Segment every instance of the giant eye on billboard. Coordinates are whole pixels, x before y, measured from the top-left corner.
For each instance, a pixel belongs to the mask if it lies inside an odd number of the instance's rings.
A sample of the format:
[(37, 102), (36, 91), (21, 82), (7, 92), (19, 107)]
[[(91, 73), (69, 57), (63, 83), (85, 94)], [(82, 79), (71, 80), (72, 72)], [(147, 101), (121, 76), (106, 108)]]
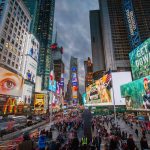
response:
[(134, 81), (127, 84), (122, 85), (121, 88), (121, 96), (125, 98), (126, 104), (127, 109), (132, 110), (143, 110), (150, 109), (150, 75), (145, 77), (144, 77), (140, 79)]
[(129, 56), (130, 58), (130, 62), (132, 70), (133, 79), (135, 80), (148, 75), (150, 74), (150, 38), (148, 39), (135, 49), (131, 52), (130, 52)]
[(23, 78), (20, 76), (16, 74), (1, 67), (0, 68), (0, 94), (7, 95), (16, 96), (20, 96), (22, 95), (23, 85)]

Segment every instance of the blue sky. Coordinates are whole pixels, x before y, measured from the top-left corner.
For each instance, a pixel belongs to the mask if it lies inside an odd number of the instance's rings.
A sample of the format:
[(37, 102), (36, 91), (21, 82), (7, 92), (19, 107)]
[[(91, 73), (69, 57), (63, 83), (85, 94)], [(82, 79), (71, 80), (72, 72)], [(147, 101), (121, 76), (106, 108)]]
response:
[(65, 64), (65, 78), (66, 78), (65, 82), (66, 84), (68, 79), (69, 73), (69, 67), (70, 57), (73, 56), (78, 58), (79, 68), (79, 78), (80, 90), (82, 94), (84, 91), (84, 68), (83, 61), (87, 59), (89, 57), (91, 57), (91, 48), (90, 31), (89, 14), (89, 10), (94, 10), (99, 8), (98, 1), (99, 0), (56, 0), (55, 9), (55, 18), (54, 31), (56, 28), (56, 22), (57, 24), (58, 38), (57, 40), (59, 45), (64, 47), (64, 53), (63, 60)]

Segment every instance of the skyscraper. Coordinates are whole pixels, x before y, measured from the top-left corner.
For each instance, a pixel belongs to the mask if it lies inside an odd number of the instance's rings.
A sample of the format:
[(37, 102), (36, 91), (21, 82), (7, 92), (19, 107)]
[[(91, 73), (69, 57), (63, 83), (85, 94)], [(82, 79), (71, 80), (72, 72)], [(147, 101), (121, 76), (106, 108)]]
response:
[(93, 77), (93, 63), (92, 63), (90, 58), (88, 57), (89, 58), (85, 61), (84, 61), (85, 75), (85, 89), (86, 91), (86, 87), (90, 85), (91, 83), (92, 85)]
[(78, 59), (72, 56), (71, 55), (70, 64), (70, 81), (72, 89), (71, 98), (72, 96), (72, 104), (78, 104), (78, 101), (79, 87), (78, 72)]
[(102, 70), (105, 70), (105, 64), (104, 53), (102, 39), (101, 27), (100, 12), (99, 10), (94, 10), (90, 11), (90, 23), (91, 35), (91, 39), (92, 53), (93, 69), (94, 72)]
[(40, 43), (39, 59), (38, 66), (38, 75), (42, 76), (42, 89), (47, 89), (48, 85), (49, 75), (53, 65), (53, 61), (51, 55), (51, 51), (50, 47), (52, 43), (53, 26), (54, 16), (55, 0), (40, 0), (39, 3), (39, 14), (37, 26), (36, 36), (38, 39)]
[(37, 24), (39, 12), (38, 10), (39, 0), (23, 0), (24, 3), (28, 9), (32, 18), (31, 24), (30, 27), (30, 32), (34, 34), (35, 35), (36, 34)]
[[(113, 70), (130, 70), (129, 56), (128, 55), (131, 50), (132, 50), (144, 41), (149, 37), (150, 37), (150, 18), (147, 16), (150, 16), (150, 1), (146, 0), (138, 0), (140, 1), (132, 0), (99, 0), (100, 8), (100, 22), (101, 26), (99, 26), (101, 35), (102, 35), (102, 39), (100, 43), (102, 42), (103, 46), (104, 56), (105, 60), (105, 64), (106, 70), (109, 70), (109, 68)], [(93, 52), (93, 47), (92, 50)]]
[(31, 20), (30, 14), (26, 7), (25, 6), (22, 1), (13, 0), (7, 0), (5, 1), (0, 1), (0, 64), (6, 66), (19, 74), (22, 74), (24, 62), (24, 57), (27, 40), (28, 31), (30, 26)]

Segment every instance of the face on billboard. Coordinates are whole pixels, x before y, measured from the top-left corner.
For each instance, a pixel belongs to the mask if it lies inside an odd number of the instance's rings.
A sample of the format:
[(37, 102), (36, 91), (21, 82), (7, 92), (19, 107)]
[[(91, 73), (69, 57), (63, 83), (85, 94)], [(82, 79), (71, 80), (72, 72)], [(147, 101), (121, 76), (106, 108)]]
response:
[(150, 109), (150, 76), (146, 76), (148, 77), (145, 77), (135, 81), (129, 83), (121, 86), (121, 93), (122, 97), (124, 97), (126, 101), (126, 105), (127, 109), (144, 109), (142, 110), (146, 109)]
[(135, 80), (148, 75), (150, 74), (150, 38), (148, 39), (135, 49), (129, 54), (131, 67), (132, 71), (133, 79)]
[(110, 104), (112, 103), (110, 91), (109, 84), (111, 83), (107, 83), (106, 80), (107, 78), (104, 76), (98, 80), (94, 81), (96, 82), (86, 88), (87, 100), (87, 104), (97, 104), (101, 105), (102, 103), (102, 105), (106, 104)]
[(23, 87), (23, 81), (22, 77), (16, 74), (5, 69), (0, 67), (0, 94), (8, 95), (17, 96), (21, 96)]

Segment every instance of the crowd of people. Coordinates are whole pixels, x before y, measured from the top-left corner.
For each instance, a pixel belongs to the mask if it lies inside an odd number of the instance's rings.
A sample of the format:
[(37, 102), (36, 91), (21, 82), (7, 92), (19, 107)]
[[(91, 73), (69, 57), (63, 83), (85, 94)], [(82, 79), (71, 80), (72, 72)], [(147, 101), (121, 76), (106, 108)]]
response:
[[(58, 121), (54, 123), (53, 128), (54, 129), (50, 128), (49, 131), (44, 130), (40, 131), (40, 134), (37, 140), (34, 138), (30, 139), (29, 134), (24, 134), (23, 138), (24, 138), (23, 142), (18, 145), (18, 150), (101, 150), (99, 149), (106, 150), (137, 150), (139, 149), (135, 143), (133, 136), (133, 135), (126, 132), (122, 130), (118, 124), (114, 121), (114, 117), (112, 116), (99, 116), (93, 117), (91, 123), (92, 125), (90, 131), (91, 129), (92, 134), (92, 138), (90, 139), (84, 136), (84, 132), (83, 134), (79, 136), (79, 133), (83, 131), (84, 125), (84, 123), (81, 116), (78, 116), (74, 118), (66, 118), (59, 120)], [(144, 132), (140, 141), (141, 149), (142, 150), (148, 149), (148, 145), (145, 133)], [(53, 130), (57, 131), (58, 135), (56, 139), (53, 139)], [(136, 133), (138, 137), (138, 129)]]

